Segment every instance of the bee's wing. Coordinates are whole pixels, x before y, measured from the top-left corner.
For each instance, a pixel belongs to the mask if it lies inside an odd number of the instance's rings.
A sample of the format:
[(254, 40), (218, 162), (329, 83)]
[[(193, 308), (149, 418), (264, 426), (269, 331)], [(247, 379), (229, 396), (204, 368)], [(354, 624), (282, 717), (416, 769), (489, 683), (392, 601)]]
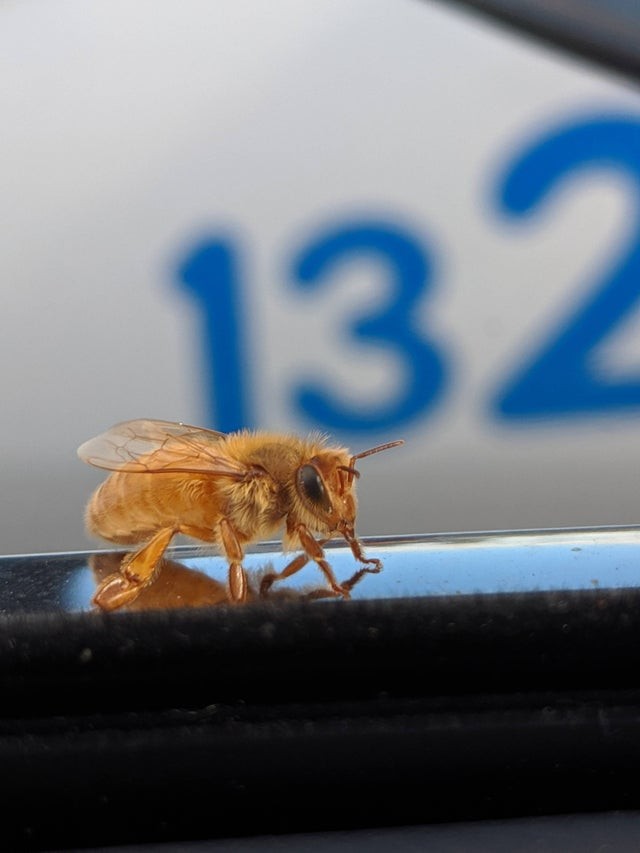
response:
[(202, 428), (166, 421), (146, 419), (139, 419), (119, 423), (104, 433), (82, 444), (77, 451), (80, 458), (91, 465), (109, 470), (144, 473), (206, 473), (238, 479), (243, 479), (252, 471), (251, 467), (226, 457), (220, 445), (226, 440), (226, 434)]

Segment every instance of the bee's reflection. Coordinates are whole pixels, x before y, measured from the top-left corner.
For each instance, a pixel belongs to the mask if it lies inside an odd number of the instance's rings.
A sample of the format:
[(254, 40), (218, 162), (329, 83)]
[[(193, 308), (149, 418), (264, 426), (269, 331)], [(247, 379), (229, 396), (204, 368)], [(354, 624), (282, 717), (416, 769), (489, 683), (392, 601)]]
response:
[[(227, 584), (212, 578), (200, 571), (188, 567), (176, 561), (164, 558), (161, 562), (153, 582), (141, 590), (138, 596), (123, 609), (133, 611), (203, 607), (232, 603)], [(268, 563), (259, 569), (247, 572), (248, 583), (246, 603), (262, 600), (274, 601), (309, 600), (337, 597), (337, 593), (327, 588), (296, 589), (279, 587), (260, 594), (262, 576), (273, 572), (272, 564)], [(97, 588), (110, 576), (118, 572), (125, 551), (93, 554), (89, 561)], [(342, 587), (350, 591), (367, 572), (363, 569), (356, 572)], [(233, 602), (234, 606), (238, 606), (238, 602)]]

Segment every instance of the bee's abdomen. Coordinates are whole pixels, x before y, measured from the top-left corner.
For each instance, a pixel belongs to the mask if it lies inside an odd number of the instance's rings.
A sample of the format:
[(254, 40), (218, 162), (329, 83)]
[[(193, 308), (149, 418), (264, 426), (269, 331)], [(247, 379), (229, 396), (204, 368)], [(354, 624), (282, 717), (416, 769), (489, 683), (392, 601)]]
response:
[(184, 518), (185, 508), (180, 500), (180, 489), (175, 488), (174, 477), (158, 479), (159, 475), (114, 473), (95, 491), (88, 504), (85, 517), (87, 530), (92, 534), (118, 544), (134, 544), (146, 541), (158, 530), (177, 524)]

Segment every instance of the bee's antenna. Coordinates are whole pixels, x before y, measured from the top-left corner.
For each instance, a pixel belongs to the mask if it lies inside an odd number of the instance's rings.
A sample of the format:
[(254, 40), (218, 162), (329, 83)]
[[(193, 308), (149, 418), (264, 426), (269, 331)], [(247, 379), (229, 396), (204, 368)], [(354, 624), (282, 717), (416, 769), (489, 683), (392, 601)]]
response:
[(353, 469), (352, 474), (350, 471), (349, 481), (352, 482), (354, 473), (358, 476), (354, 466), (357, 460), (394, 447), (400, 446), (404, 444), (404, 440), (398, 440), (389, 442), (363, 451), (351, 457), (349, 469)]
[(397, 440), (395, 441), (389, 442), (369, 449), (361, 452), (353, 456), (351, 462), (352, 466), (356, 459), (357, 460), (391, 448), (405, 444), (404, 440)]

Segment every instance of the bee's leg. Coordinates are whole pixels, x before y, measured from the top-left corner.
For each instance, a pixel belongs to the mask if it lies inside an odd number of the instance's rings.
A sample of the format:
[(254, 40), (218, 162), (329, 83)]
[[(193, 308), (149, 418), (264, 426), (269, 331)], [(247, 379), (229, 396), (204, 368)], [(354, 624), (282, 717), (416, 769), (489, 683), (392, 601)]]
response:
[(220, 522), (218, 531), (187, 525), (180, 525), (177, 531), (192, 538), (207, 542), (214, 542), (221, 547), (229, 564), (228, 580), (230, 600), (235, 603), (241, 603), (246, 600), (248, 584), (246, 574), (242, 564), (244, 553), (236, 531), (229, 520), (223, 517)]
[(353, 555), (356, 560), (372, 567), (362, 569), (348, 582), (351, 589), (365, 573), (379, 573), (382, 569), (382, 563), (379, 559), (373, 558), (366, 558), (360, 542), (353, 533), (351, 528), (347, 528), (342, 531), (345, 538), (350, 547)]
[(323, 573), (330, 587), (335, 594), (345, 598), (349, 598), (349, 590), (338, 583), (331, 567), (325, 558), (322, 546), (326, 540), (321, 543), (316, 540), (305, 525), (300, 524), (295, 527), (295, 531), (304, 550), (304, 553), (295, 558), (279, 573), (265, 576), (261, 585), (261, 594), (264, 595), (275, 581), (289, 577), (298, 571), (311, 560), (317, 564)]
[(352, 589), (356, 586), (365, 575), (372, 572), (377, 573), (378, 569), (365, 568), (358, 569), (348, 580), (342, 582), (341, 586), (342, 592), (338, 594), (333, 590), (314, 590), (305, 596), (308, 599), (317, 599), (330, 597), (334, 597), (339, 594), (344, 597), (348, 597), (345, 592), (350, 593)]
[(241, 603), (245, 601), (247, 596), (247, 576), (242, 564), (244, 553), (236, 532), (230, 521), (223, 517), (219, 523), (220, 539), (222, 547), (229, 564), (228, 577), (230, 600), (235, 603)]
[(275, 581), (284, 579), (291, 576), (303, 568), (309, 562), (310, 557), (305, 553), (299, 555), (288, 563), (284, 569), (278, 573), (272, 572), (264, 575), (261, 581), (260, 590), (260, 595), (264, 597), (267, 595), (271, 587)]
[(305, 525), (300, 524), (297, 528), (297, 531), (301, 544), (309, 558), (313, 559), (323, 573), (331, 589), (337, 594), (345, 598), (349, 598), (349, 590), (338, 583), (333, 571), (330, 565), (325, 558), (323, 549), (321, 544), (314, 538)]
[(132, 602), (137, 597), (144, 587), (148, 586), (153, 580), (163, 554), (176, 531), (174, 527), (161, 529), (148, 543), (137, 551), (124, 557), (120, 566), (119, 571), (110, 575), (102, 581), (93, 597), (93, 603), (104, 610), (115, 610)]

